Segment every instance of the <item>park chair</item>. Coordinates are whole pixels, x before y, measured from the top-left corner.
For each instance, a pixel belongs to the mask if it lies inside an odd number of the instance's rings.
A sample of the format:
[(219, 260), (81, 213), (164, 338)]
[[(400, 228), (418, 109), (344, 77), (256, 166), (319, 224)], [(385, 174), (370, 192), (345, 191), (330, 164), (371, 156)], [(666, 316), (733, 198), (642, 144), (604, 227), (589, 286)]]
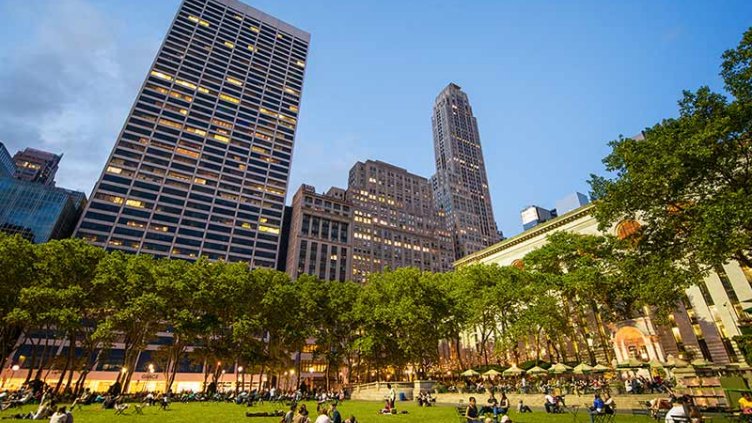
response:
[(115, 404), (114, 409), (115, 407), (115, 415), (125, 415), (125, 411), (128, 409), (129, 405), (130, 404)]
[(145, 407), (141, 404), (135, 404), (134, 407), (135, 414), (138, 414), (143, 415), (143, 407)]

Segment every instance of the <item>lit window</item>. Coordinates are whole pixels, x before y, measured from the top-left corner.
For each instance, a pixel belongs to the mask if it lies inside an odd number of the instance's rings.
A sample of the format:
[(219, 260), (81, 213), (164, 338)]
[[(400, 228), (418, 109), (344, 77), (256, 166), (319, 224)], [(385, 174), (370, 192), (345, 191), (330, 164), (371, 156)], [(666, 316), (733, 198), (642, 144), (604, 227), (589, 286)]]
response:
[(224, 94), (220, 93), (219, 97), (223, 100), (236, 104), (240, 104), (240, 100), (234, 97)]
[(189, 15), (188, 20), (203, 26), (205, 27), (209, 27), (210, 25), (208, 22), (195, 16), (191, 15)]
[(296, 63), (299, 67), (305, 67), (305, 62), (301, 61), (302, 60), (297, 60)]
[(199, 157), (199, 153), (182, 148), (178, 147), (176, 150), (177, 153), (183, 154), (194, 158), (198, 158)]
[(159, 119), (159, 124), (171, 127), (178, 129), (180, 129), (184, 126), (182, 124), (166, 119)]
[(233, 48), (235, 47), (234, 43), (227, 41), (226, 40), (223, 44), (227, 47), (229, 48)]
[(207, 134), (206, 131), (196, 128), (188, 127), (186, 129), (187, 132), (196, 134), (201, 136), (205, 136)]
[(254, 26), (251, 26), (249, 27), (251, 31), (258, 33), (260, 32), (260, 29)]
[(255, 51), (256, 50), (254, 46), (253, 45), (249, 45), (247, 46), (248, 50), (253, 51)]
[(173, 80), (173, 77), (164, 73), (157, 71), (151, 71), (150, 73), (151, 75), (159, 78), (164, 80), (171, 81)]
[(215, 135), (214, 133), (213, 138), (217, 140), (225, 143), (229, 143), (230, 139), (227, 137), (222, 135), (216, 134)]
[(200, 92), (206, 94), (210, 94), (210, 91), (208, 89), (199, 86), (197, 89)]
[(145, 207), (144, 202), (137, 200), (130, 199), (126, 201), (126, 205), (133, 207), (139, 208), (143, 208)]
[(122, 173), (122, 169), (118, 167), (110, 166), (107, 167), (107, 172), (110, 173), (116, 174), (120, 174)]
[(191, 15), (188, 18), (188, 20), (194, 22), (194, 23), (198, 23), (199, 22), (199, 18), (195, 16)]
[(175, 80), (176, 84), (192, 89), (196, 89), (197, 87), (196, 85), (190, 82), (178, 79)]
[(236, 79), (231, 77), (227, 77), (226, 80), (230, 83), (238, 86), (242, 86), (243, 85), (242, 82)]
[(207, 184), (206, 183), (206, 179), (200, 178), (194, 178), (194, 183), (195, 183), (203, 185)]
[(299, 110), (300, 109), (296, 106), (293, 105), (289, 106), (289, 110), (294, 112), (298, 112)]
[(279, 228), (270, 227), (262, 225), (259, 226), (259, 231), (262, 232), (270, 233), (275, 234), (279, 234), (280, 232)]

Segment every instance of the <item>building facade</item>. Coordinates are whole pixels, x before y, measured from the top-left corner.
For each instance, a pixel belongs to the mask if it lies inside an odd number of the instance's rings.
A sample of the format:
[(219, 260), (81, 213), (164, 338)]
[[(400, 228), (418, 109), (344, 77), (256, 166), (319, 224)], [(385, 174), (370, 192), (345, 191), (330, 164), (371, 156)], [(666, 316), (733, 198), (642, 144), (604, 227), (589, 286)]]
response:
[(408, 172), (404, 169), (384, 162), (368, 160), (356, 163), (350, 171), (347, 194), (353, 209), (353, 281), (364, 282), (368, 274), (387, 269), (395, 269), (401, 267), (415, 267), (423, 270), (442, 272), (450, 269), (453, 255), (449, 234), (443, 221), (444, 216), (435, 208), (432, 189), (428, 179)]
[(552, 219), (557, 216), (557, 210), (553, 209), (549, 210), (532, 204), (521, 211), (521, 220), (525, 231), (537, 225)]
[(436, 172), (432, 179), (436, 207), (445, 211), (447, 226), (452, 235), (455, 259), (459, 259), (489, 246), (499, 241), (501, 237), (494, 219), (487, 176), (476, 118), (474, 116), (467, 96), (458, 85), (451, 83), (441, 91), (434, 102), (432, 119)]
[(15, 163), (12, 157), (5, 146), (1, 141), (0, 144), (0, 177), (14, 177), (16, 173), (16, 168)]
[(212, 260), (243, 261), (257, 267), (276, 267), (282, 220), (310, 35), (290, 25), (235, 0), (184, 0), (180, 6), (143, 84), (93, 191), (92, 198), (77, 228), (77, 236), (106, 249), (192, 260), (202, 255)]
[[(660, 324), (652, 318), (648, 309), (641, 317), (630, 320), (600, 324), (593, 321), (585, 323), (603, 333), (593, 333), (593, 345), (573, 340), (568, 347), (593, 353), (600, 361), (612, 356), (620, 363), (632, 358), (643, 361), (656, 360), (665, 362), (669, 355), (685, 359), (704, 359), (719, 364), (743, 362), (743, 357), (733, 338), (752, 328), (752, 317), (745, 311), (752, 306), (752, 271), (732, 261), (710, 273), (703, 282), (687, 289), (683, 298), (677, 298), (676, 308), (666, 323)], [(455, 267), (476, 263), (524, 266), (523, 258), (528, 253), (544, 245), (549, 234), (560, 231), (591, 235), (601, 235), (596, 219), (592, 216), (593, 205), (586, 205), (455, 262)], [(609, 233), (621, 237), (627, 236), (639, 228), (639, 222), (625, 221), (609, 229)], [(465, 338), (465, 345), (472, 350), (474, 343), (474, 334), (468, 333)], [(521, 361), (534, 357), (535, 353), (529, 351), (530, 355), (521, 357)]]
[(313, 275), (323, 280), (348, 281), (352, 279), (352, 211), (350, 203), (345, 199), (345, 193), (343, 189), (333, 187), (323, 194), (316, 193), (315, 188), (308, 185), (303, 185), (294, 193), (289, 233), (286, 271), (293, 280), (303, 274)]
[(25, 150), (17, 152), (13, 157), (16, 169), (15, 177), (21, 180), (51, 186), (55, 186), (55, 178), (62, 156), (48, 152), (30, 148), (26, 148)]
[(71, 236), (86, 203), (86, 199), (83, 193), (50, 186), (42, 183), (30, 182), (9, 177), (0, 177), (0, 231), (12, 234), (18, 234), (35, 243), (42, 243), (55, 239), (67, 238)]

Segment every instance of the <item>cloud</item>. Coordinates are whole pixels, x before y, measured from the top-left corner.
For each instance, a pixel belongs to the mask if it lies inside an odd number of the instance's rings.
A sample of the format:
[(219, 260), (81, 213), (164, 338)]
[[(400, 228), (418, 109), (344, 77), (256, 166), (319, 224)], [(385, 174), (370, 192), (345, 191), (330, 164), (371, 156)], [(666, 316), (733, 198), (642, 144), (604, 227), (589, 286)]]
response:
[(82, 190), (89, 194), (114, 143), (147, 68), (155, 52), (159, 40), (131, 40), (127, 46), (120, 41), (121, 28), (118, 22), (86, 0), (52, 0), (36, 5), (33, 13), (22, 9), (27, 6), (26, 2), (16, 2), (6, 8), (6, 20), (22, 23), (28, 32), (0, 51), (0, 82), (0, 137), (11, 152), (28, 146), (65, 154), (57, 178), (58, 186)]

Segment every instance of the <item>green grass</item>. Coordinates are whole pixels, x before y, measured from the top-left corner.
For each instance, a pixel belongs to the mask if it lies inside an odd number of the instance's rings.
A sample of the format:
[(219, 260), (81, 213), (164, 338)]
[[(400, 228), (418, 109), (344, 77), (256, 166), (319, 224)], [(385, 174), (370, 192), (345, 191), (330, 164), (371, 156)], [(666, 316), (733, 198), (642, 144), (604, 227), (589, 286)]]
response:
[[(100, 405), (85, 406), (83, 410), (74, 411), (75, 423), (135, 422), (144, 423), (184, 422), (189, 423), (223, 422), (278, 423), (280, 417), (253, 418), (245, 417), (245, 411), (269, 411), (282, 408), (281, 406), (265, 404), (261, 406), (248, 407), (231, 404), (203, 403), (172, 403), (169, 411), (163, 411), (156, 407), (144, 407), (144, 415), (137, 415), (130, 408), (125, 416), (114, 416), (114, 410), (103, 410)], [(381, 416), (376, 414), (383, 404), (379, 402), (347, 401), (338, 406), (344, 420), (353, 413), (359, 422), (368, 423), (426, 422), (435, 423), (461, 423), (454, 406), (441, 406), (422, 408), (413, 403), (398, 403), (397, 407), (400, 411), (404, 410), (409, 413), (393, 416)], [(510, 414), (514, 422), (531, 423), (572, 423), (572, 416), (568, 414), (548, 415), (544, 412), (536, 410), (531, 414), (520, 415), (515, 412)], [(616, 416), (614, 422), (622, 423), (631, 422), (652, 422), (646, 417), (637, 417), (626, 414)], [(580, 412), (576, 421), (585, 423), (589, 421), (587, 414)], [(0, 413), (1, 418), (20, 412), (18, 408)], [(315, 413), (316, 403), (306, 403), (309, 410)], [(24, 412), (35, 410), (37, 406), (19, 409)]]

